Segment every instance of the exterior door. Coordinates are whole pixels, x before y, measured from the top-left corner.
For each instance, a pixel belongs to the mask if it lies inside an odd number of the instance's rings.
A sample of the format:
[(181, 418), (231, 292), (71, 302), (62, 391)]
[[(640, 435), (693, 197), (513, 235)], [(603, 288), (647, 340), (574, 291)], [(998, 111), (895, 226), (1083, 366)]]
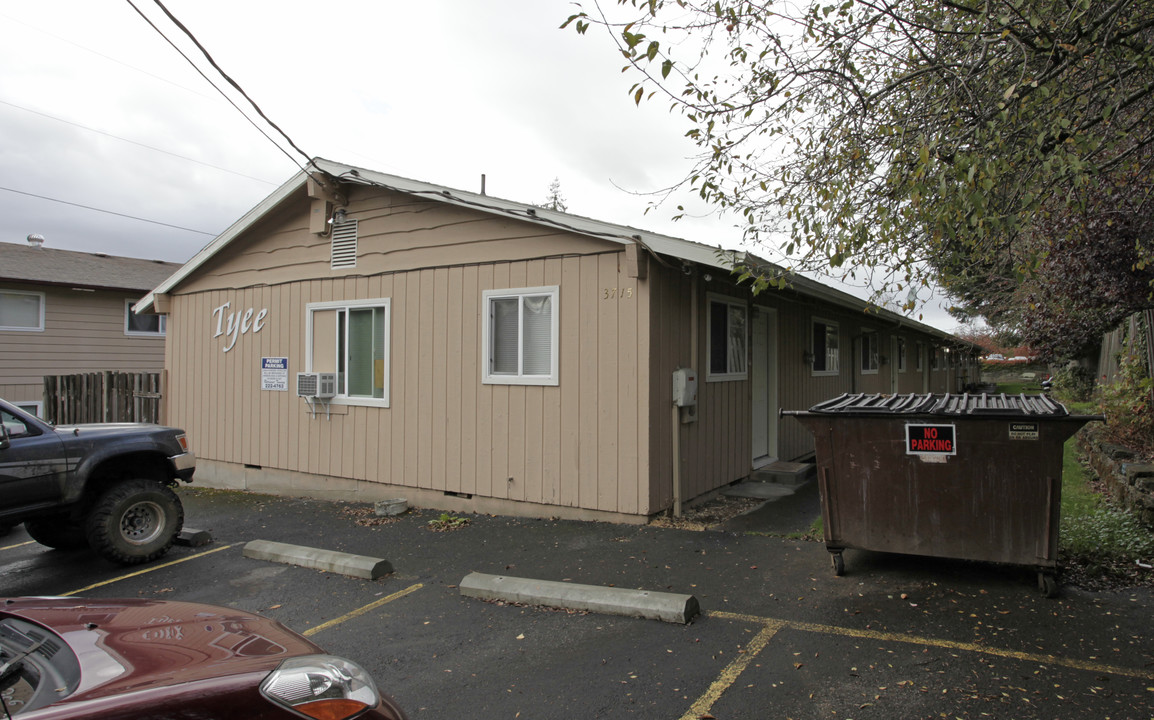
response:
[(752, 316), (752, 363), (751, 370), (752, 414), (752, 441), (753, 467), (761, 467), (775, 460), (778, 450), (778, 418), (776, 342), (776, 312), (766, 308), (754, 306)]
[(919, 353), (922, 370), (922, 393), (930, 393), (930, 380), (932, 368), (930, 366), (930, 354), (925, 344), (919, 344)]
[(899, 394), (899, 340), (896, 336), (891, 339), (891, 346), (889, 358), (890, 376), (890, 394)]

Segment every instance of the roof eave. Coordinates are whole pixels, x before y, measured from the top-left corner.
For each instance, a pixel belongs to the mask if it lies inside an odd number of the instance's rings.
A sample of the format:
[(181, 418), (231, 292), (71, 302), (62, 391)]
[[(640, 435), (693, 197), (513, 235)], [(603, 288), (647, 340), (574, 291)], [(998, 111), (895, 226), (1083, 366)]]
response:
[[(777, 267), (773, 264), (742, 251), (731, 250), (624, 226), (425, 182), (390, 175), (317, 157), (309, 167), (345, 182), (381, 187), (491, 214), (542, 225), (625, 245), (636, 243), (655, 253), (729, 272), (742, 266)], [(169, 292), (254, 223), (278, 205), (304, 184), (309, 174), (308, 170), (301, 170), (207, 245), (175, 273), (151, 291), (133, 308), (136, 313), (153, 310), (156, 295)], [(791, 275), (790, 282), (800, 293), (858, 312), (869, 311), (890, 322), (955, 342), (964, 342), (948, 333), (800, 275)]]
[(144, 296), (132, 309), (137, 313), (144, 313), (152, 311), (156, 295), (168, 292), (188, 277), (245, 230), (263, 217), (296, 191), (303, 186), (308, 176), (308, 172), (301, 170), (209, 243), (174, 273)]

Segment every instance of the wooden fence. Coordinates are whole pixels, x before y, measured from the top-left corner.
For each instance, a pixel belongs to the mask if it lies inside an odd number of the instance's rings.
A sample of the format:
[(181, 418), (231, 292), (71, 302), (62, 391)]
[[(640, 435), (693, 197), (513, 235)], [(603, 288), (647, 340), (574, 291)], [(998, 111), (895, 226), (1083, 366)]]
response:
[(44, 377), (44, 419), (59, 425), (66, 424), (105, 422), (134, 422), (157, 423), (161, 420), (162, 382), (161, 373), (123, 373), (108, 371)]
[[(1154, 310), (1146, 310), (1135, 314), (1122, 321), (1117, 328), (1104, 336), (1100, 350), (1098, 368), (1099, 382), (1104, 385), (1112, 385), (1118, 381), (1122, 357), (1133, 354), (1144, 344), (1144, 359), (1148, 375), (1154, 375)], [(1144, 338), (1141, 343), (1134, 341), (1139, 337)], [(1154, 388), (1152, 388), (1151, 400), (1154, 400)]]

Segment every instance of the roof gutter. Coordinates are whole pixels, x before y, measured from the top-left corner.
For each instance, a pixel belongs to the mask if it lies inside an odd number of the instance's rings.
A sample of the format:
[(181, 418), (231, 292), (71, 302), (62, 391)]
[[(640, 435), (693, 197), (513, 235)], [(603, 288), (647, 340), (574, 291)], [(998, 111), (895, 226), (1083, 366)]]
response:
[[(625, 245), (639, 244), (655, 255), (664, 255), (730, 272), (746, 268), (772, 267), (783, 270), (774, 264), (742, 251), (730, 250), (529, 205), (351, 166), (317, 157), (313, 159), (309, 167), (299, 172), (207, 245), (176, 272), (150, 292), (132, 308), (137, 312), (155, 312), (156, 295), (167, 294), (239, 235), (303, 186), (313, 173), (318, 172), (342, 182), (373, 186), (487, 213)], [(945, 332), (880, 307), (869, 308), (866, 301), (799, 275), (791, 275), (790, 283), (801, 293), (859, 313), (867, 311), (902, 326), (955, 342), (965, 342)]]

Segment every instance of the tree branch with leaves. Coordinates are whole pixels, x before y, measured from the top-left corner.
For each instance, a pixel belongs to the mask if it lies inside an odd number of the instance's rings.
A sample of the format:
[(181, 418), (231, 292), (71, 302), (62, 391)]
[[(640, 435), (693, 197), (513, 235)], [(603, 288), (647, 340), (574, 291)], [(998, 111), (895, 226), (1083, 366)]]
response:
[[(1062, 249), (1051, 241), (1045, 254), (1038, 251), (1041, 234), (1073, 230), (1047, 218), (1080, 216), (1092, 187), (1122, 187), (1131, 178), (1148, 176), (1154, 156), (1154, 4), (1132, 0), (862, 1), (794, 3), (742, 0), (620, 0), (580, 11), (564, 23), (582, 33), (597, 25), (607, 29), (638, 79), (629, 91), (636, 103), (665, 100), (688, 121), (687, 135), (700, 150), (682, 183), (719, 209), (737, 211), (744, 220), (746, 240), (766, 248), (790, 268), (854, 275), (860, 268), (887, 268), (880, 291), (906, 293), (905, 310), (914, 309), (918, 289), (934, 282), (962, 296), (975, 287), (974, 274), (983, 270), (1011, 285), (1046, 269), (1041, 262)], [(1149, 213), (1148, 198), (1132, 194), (1127, 211)], [(765, 283), (784, 285), (789, 279), (780, 276)]]

